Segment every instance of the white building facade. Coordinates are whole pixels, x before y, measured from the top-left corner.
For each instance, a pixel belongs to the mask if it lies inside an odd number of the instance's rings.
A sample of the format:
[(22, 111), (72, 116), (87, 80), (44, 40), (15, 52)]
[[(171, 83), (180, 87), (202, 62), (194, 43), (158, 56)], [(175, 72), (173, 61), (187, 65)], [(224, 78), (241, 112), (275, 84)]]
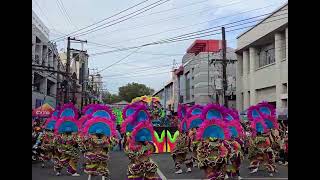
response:
[(262, 101), (266, 101), (276, 106), (278, 115), (287, 112), (288, 104), (288, 4), (285, 4), (262, 21), (241, 35), (237, 39), (237, 67), (236, 92), (237, 98), (236, 106), (239, 111), (244, 111), (249, 107)]
[[(32, 109), (41, 106), (45, 101), (54, 106), (56, 105), (57, 89), (57, 74), (52, 71), (56, 71), (58, 66), (58, 60), (59, 58), (57, 49), (55, 44), (49, 42), (49, 31), (47, 27), (43, 23), (36, 14), (32, 10)], [(48, 72), (49, 69), (52, 72)]]
[[(210, 103), (215, 103), (224, 104), (223, 91), (223, 76), (222, 53), (222, 46), (218, 46), (209, 51), (211, 52), (205, 52), (193, 53), (187, 52), (184, 56), (182, 60), (183, 71), (179, 77), (180, 85), (180, 92), (178, 87), (178, 93), (179, 93), (178, 97), (180, 97), (180, 103), (187, 104), (199, 104), (204, 105)], [(227, 63), (226, 73), (227, 77), (227, 83), (228, 87), (226, 92), (226, 96), (228, 96), (228, 106), (231, 108), (235, 108), (236, 104), (236, 72), (236, 55), (233, 48), (227, 48), (226, 58), (228, 62)], [(216, 42), (221, 43), (221, 40), (195, 40), (202, 42), (210, 41), (205, 45), (209, 46), (214, 46)], [(190, 47), (194, 47), (195, 42), (194, 44)]]

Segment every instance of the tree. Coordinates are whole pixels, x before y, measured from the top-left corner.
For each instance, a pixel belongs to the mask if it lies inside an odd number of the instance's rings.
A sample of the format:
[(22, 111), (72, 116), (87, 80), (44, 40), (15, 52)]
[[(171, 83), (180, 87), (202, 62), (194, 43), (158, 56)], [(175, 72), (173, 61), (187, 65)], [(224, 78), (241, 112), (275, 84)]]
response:
[(152, 95), (154, 92), (155, 91), (151, 88), (150, 88), (143, 84), (136, 83), (132, 82), (134, 83), (128, 83), (127, 85), (120, 87), (119, 88), (119, 95), (121, 98), (122, 99), (128, 102), (131, 102), (134, 98), (145, 95)]
[(112, 94), (109, 92), (104, 92), (102, 96), (103, 96), (102, 99), (103, 97), (103, 102), (106, 104), (110, 104), (115, 103), (121, 101), (121, 99), (118, 95), (114, 94)]

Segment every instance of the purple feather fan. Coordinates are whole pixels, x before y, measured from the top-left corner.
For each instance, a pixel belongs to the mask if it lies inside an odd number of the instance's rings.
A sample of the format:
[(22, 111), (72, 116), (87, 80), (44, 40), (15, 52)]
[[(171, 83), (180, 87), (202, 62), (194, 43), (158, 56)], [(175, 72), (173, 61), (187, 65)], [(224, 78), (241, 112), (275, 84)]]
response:
[(228, 140), (229, 138), (230, 140), (230, 134), (227, 123), (223, 121), (222, 121), (219, 119), (214, 119), (210, 120), (206, 120), (202, 123), (197, 132), (196, 137), (199, 140), (203, 140), (203, 135), (206, 129), (207, 128), (211, 126), (216, 126), (220, 127), (223, 131), (224, 135), (224, 139)]
[(94, 118), (93, 118), (86, 122), (83, 129), (82, 128), (82, 133), (85, 135), (87, 135), (90, 128), (90, 127), (96, 123), (103, 123), (107, 125), (110, 129), (111, 134), (113, 137), (117, 137), (117, 134), (114, 121), (113, 121), (110, 119), (105, 118), (101, 117), (96, 117)]
[(58, 134), (58, 130), (61, 124), (65, 122), (65, 121), (69, 121), (73, 122), (77, 127), (79, 131), (80, 130), (80, 126), (81, 127), (78, 120), (74, 118), (70, 117), (61, 117), (63, 118), (59, 118), (56, 123), (55, 126), (54, 130), (55, 134)]
[[(207, 120), (207, 114), (209, 110), (213, 110), (212, 109), (217, 111), (220, 112), (222, 117), (223, 117), (223, 112), (224, 112), (226, 108), (218, 104), (209, 104), (207, 105), (203, 108), (201, 116), (202, 116), (202, 119)], [(219, 119), (222, 120), (223, 120), (223, 118)]]
[[(180, 120), (181, 121), (186, 117), (187, 113), (189, 107), (187, 105), (179, 104), (178, 107), (177, 114), (178, 112), (178, 117)], [(184, 114), (182, 113), (184, 110)]]
[(67, 109), (72, 109), (74, 111), (74, 115), (73, 117), (74, 119), (78, 119), (78, 110), (74, 105), (73, 103), (66, 103), (68, 104), (64, 104), (61, 108), (59, 112), (59, 113), (58, 117), (61, 118), (61, 114)]
[(190, 116), (195, 116), (193, 115), (192, 115), (192, 111), (196, 109), (200, 109), (201, 111), (201, 113), (199, 115), (201, 114), (204, 107), (198, 104), (194, 105), (192, 107), (188, 108), (186, 112), (187, 112), (186, 115), (187, 118), (192, 117)]
[(98, 111), (103, 111), (107, 112), (110, 116), (110, 120), (115, 121), (116, 121), (116, 118), (112, 111), (112, 110), (109, 106), (105, 105), (101, 105), (101, 104), (99, 105), (94, 107), (93, 109), (93, 113), (91, 113), (91, 117), (92, 115), (94, 118), (94, 114)]

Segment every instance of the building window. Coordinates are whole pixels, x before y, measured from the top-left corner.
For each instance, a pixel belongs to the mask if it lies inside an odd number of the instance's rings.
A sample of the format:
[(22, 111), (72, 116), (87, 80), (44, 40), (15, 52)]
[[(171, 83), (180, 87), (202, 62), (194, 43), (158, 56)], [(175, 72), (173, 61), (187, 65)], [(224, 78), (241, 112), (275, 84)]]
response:
[(261, 67), (265, 66), (269, 64), (271, 64), (275, 62), (275, 53), (274, 44), (270, 44), (261, 48), (259, 53), (257, 54), (259, 55), (258, 68)]
[(189, 72), (185, 74), (186, 84), (186, 100), (190, 100), (190, 73)]
[(283, 83), (282, 86), (282, 93), (285, 94), (287, 93), (287, 83)]
[(35, 108), (39, 107), (43, 104), (43, 100), (37, 99), (36, 98), (36, 103)]
[(42, 81), (43, 77), (42, 79), (42, 76), (41, 76), (36, 73), (34, 73), (34, 77), (33, 82), (34, 89), (33, 90), (37, 92), (40, 92), (40, 85)]

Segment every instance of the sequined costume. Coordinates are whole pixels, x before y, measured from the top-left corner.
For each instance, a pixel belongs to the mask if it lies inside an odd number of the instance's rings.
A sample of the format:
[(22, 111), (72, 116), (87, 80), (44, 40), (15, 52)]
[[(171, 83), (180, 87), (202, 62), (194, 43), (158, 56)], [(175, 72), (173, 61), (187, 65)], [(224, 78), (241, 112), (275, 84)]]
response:
[(213, 104), (209, 104), (203, 108), (201, 116), (204, 121), (200, 126), (197, 132), (197, 139), (200, 141), (197, 148), (197, 153), (198, 165), (200, 169), (204, 170), (207, 179), (214, 180), (221, 180), (225, 178), (226, 174), (226, 169), (228, 162), (229, 151), (225, 144), (228, 144), (224, 141), (230, 139), (230, 133), (228, 125), (223, 116), (223, 112), (225, 108), (219, 105)]
[(235, 110), (225, 108), (222, 112), (224, 120), (225, 121), (229, 131), (231, 139), (229, 140), (224, 140), (224, 145), (227, 147), (228, 151), (228, 163), (226, 167), (227, 178), (228, 177), (232, 177), (230, 178), (238, 177), (238, 179), (241, 179), (240, 172), (240, 166), (243, 159), (244, 159), (243, 154), (243, 147), (244, 143), (242, 139), (245, 137), (244, 129), (243, 128), (240, 122), (239, 113)]
[(108, 168), (109, 153), (114, 146), (118, 144), (116, 129), (116, 119), (112, 112), (111, 108), (109, 106), (101, 105), (90, 105), (85, 108), (84, 114), (88, 117), (84, 119), (82, 123), (80, 148), (84, 155), (85, 161), (84, 167), (84, 171), (88, 176), (88, 180), (91, 180), (91, 176), (101, 176), (103, 180), (111, 175)]
[(188, 155), (190, 151), (190, 144), (191, 142), (189, 137), (186, 132), (181, 132), (177, 138), (176, 143), (176, 145), (174, 149), (171, 153), (171, 155), (175, 163), (175, 166), (176, 170), (179, 170), (184, 163), (188, 169), (192, 167), (192, 160)]
[(68, 173), (74, 176), (80, 176), (77, 173), (77, 164), (79, 160), (79, 148), (78, 144), (79, 134), (80, 128), (77, 120), (78, 116), (78, 112), (74, 105), (70, 103), (71, 104), (65, 104), (61, 109), (59, 113), (59, 118), (55, 124), (54, 133), (55, 131), (55, 136), (53, 142), (56, 149), (55, 154), (53, 159), (54, 161), (54, 168), (58, 175), (60, 175), (62, 168), (66, 168)]
[(42, 166), (43, 168), (45, 164), (44, 163), (49, 161), (53, 160), (54, 154), (56, 150), (55, 146), (54, 145), (54, 132), (53, 132), (55, 124), (57, 120), (57, 118), (53, 117), (47, 119), (43, 127), (44, 131), (41, 137), (41, 142), (40, 147), (41, 151), (40, 156), (40, 160), (43, 162)]
[(199, 142), (196, 137), (196, 132), (197, 134), (198, 129), (203, 122), (204, 121), (201, 116), (203, 108), (203, 106), (199, 105), (195, 105), (187, 109), (187, 117), (186, 115), (187, 121), (187, 126), (189, 130), (189, 135), (191, 143), (190, 142), (190, 147), (192, 162), (193, 166), (196, 167), (198, 166), (197, 153), (197, 149)]
[(56, 162), (54, 163), (55, 169), (55, 170), (59, 172), (63, 169), (62, 168), (66, 167), (68, 173), (73, 174), (77, 172), (77, 163), (79, 159), (79, 153), (77, 140), (77, 134), (61, 134), (63, 135), (59, 135), (55, 136), (54, 141), (54, 145), (57, 149), (58, 157), (55, 158)]
[(278, 125), (277, 121), (275, 117), (275, 110), (273, 106), (265, 102), (263, 102), (251, 107), (248, 110), (248, 118), (251, 122), (252, 136), (249, 149), (249, 156), (250, 164), (249, 168), (251, 171), (251, 173), (256, 173), (261, 165), (269, 172), (270, 176), (273, 176), (273, 173), (277, 172), (275, 161), (275, 153), (276, 153), (275, 149), (278, 149), (277, 138), (271, 131), (272, 130), (278, 129)]
[(156, 176), (157, 169), (157, 165), (151, 161), (150, 156), (155, 150), (152, 142), (152, 138), (154, 130), (150, 120), (150, 116), (146, 106), (141, 104), (139, 105), (129, 105), (125, 107), (123, 113), (123, 117), (126, 117), (122, 125), (121, 129), (122, 133), (127, 133), (127, 138), (125, 147), (125, 151), (130, 161), (128, 167), (127, 173), (128, 177), (127, 180), (160, 180), (160, 178)]

